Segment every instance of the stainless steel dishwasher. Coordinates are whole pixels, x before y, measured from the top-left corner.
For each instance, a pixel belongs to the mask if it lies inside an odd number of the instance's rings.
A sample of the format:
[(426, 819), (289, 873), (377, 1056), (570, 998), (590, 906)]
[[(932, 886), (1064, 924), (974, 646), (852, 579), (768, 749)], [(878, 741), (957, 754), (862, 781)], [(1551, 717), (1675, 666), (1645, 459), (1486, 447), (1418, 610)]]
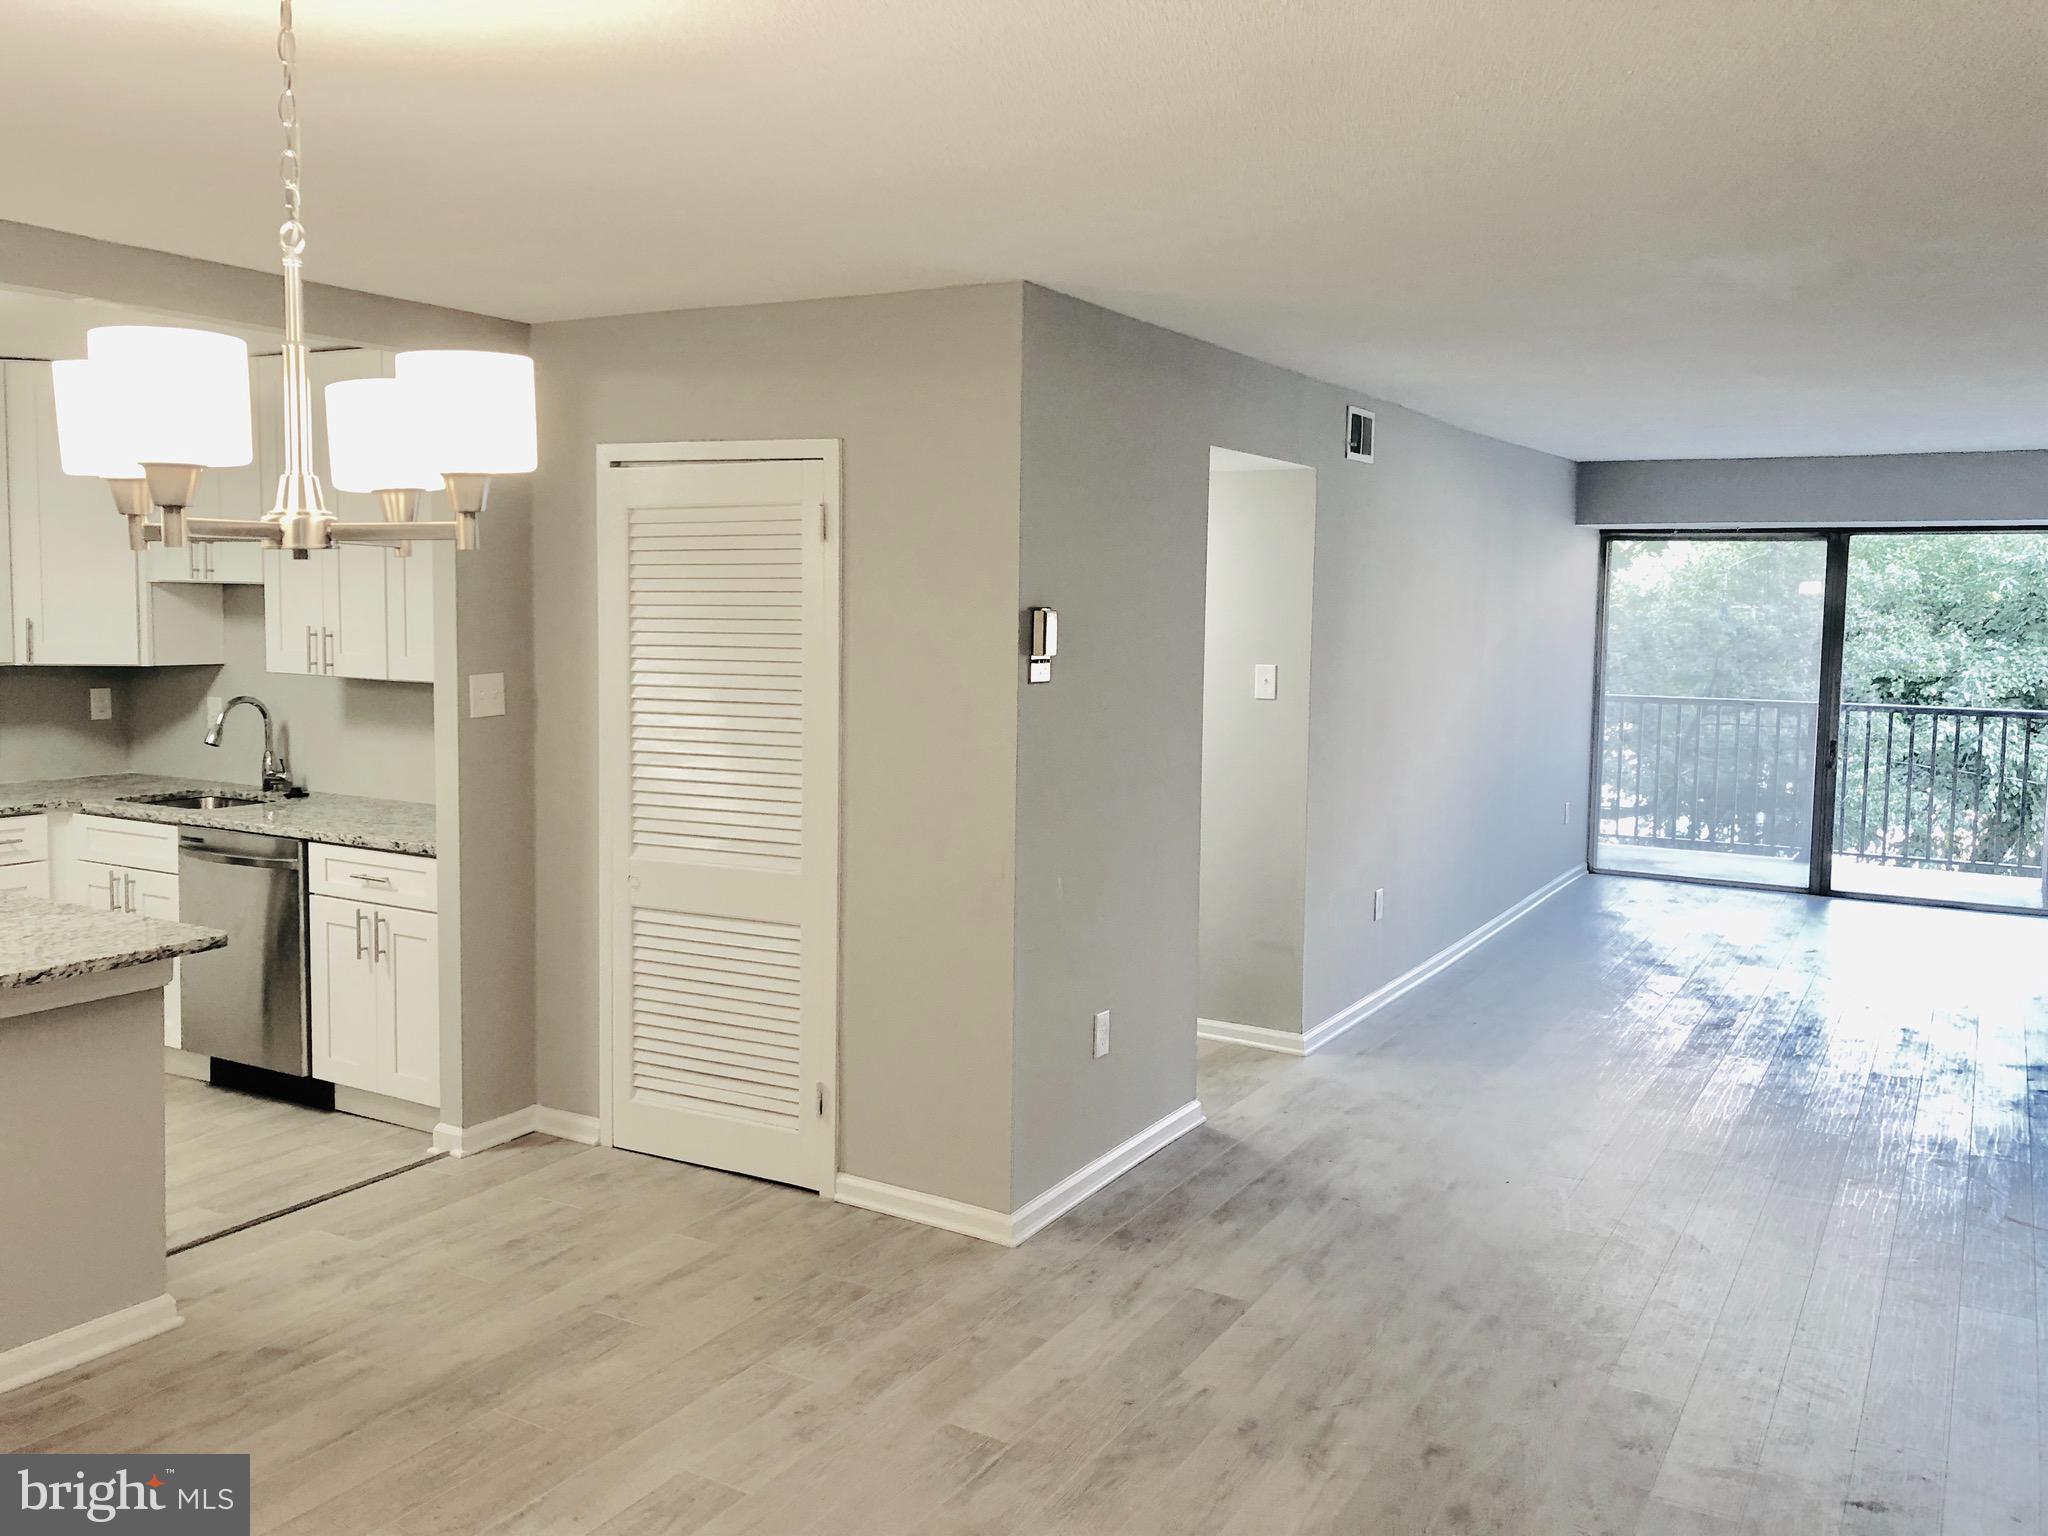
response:
[(310, 1074), (310, 1038), (306, 991), (306, 901), (304, 844), (294, 838), (187, 826), (180, 831), (179, 910), (182, 921), (226, 931), (227, 947), (184, 960), (181, 973), (183, 1049), (219, 1059), (304, 1078)]

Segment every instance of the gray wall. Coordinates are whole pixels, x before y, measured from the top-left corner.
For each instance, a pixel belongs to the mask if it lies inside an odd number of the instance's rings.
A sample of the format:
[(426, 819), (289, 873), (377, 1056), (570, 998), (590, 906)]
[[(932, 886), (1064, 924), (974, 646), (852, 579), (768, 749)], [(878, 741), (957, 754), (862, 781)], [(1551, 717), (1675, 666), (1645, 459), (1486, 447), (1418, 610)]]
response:
[[(1198, 1007), (1202, 1018), (1293, 1031), (1301, 1030), (1311, 642), (1316, 499), (1313, 470), (1232, 470), (1211, 473), (1209, 494), (1204, 654)], [(1253, 668), (1262, 662), (1278, 665), (1278, 697), (1264, 701), (1253, 698)]]
[(0, 783), (127, 771), (128, 721), (118, 704), (114, 720), (93, 722), (89, 717), (89, 690), (97, 686), (120, 688), (123, 674), (117, 669), (29, 668), (0, 666)]
[(2048, 525), (2048, 450), (1855, 457), (1608, 462), (1583, 464), (1579, 474), (1578, 518), (1581, 523), (1613, 527), (2019, 523)]
[(262, 588), (239, 586), (225, 588), (225, 665), (135, 670), (117, 690), (117, 707), (126, 714), (130, 770), (254, 783), (260, 771), (261, 725), (252, 711), (238, 710), (229, 722), (220, 748), (208, 748), (202, 739), (211, 722), (205, 701), (249, 692), (269, 706), (295, 777), (309, 789), (432, 803), (435, 797), (433, 688), (424, 685), (274, 674), (266, 671)]
[[(1209, 446), (1219, 445), (1311, 466), (1318, 485), (1306, 911), (1305, 1013), (1314, 1022), (1366, 995), (1583, 861), (1596, 556), (1594, 535), (1574, 525), (1573, 465), (1379, 404), (1379, 463), (1352, 465), (1343, 459), (1344, 404), (1365, 398), (1031, 286), (1024, 301), (1023, 599), (1062, 610), (1062, 657), (1052, 686), (1024, 688), (1019, 707), (1015, 1203), (1023, 1202), (1194, 1096), (1202, 613)], [(1089, 1014), (1106, 1005), (1117, 1011), (1110, 1057), (1090, 1059)], [(1388, 919), (1370, 925), (1370, 892), (1389, 888)]]
[(542, 1103), (588, 1114), (599, 1107), (594, 450), (600, 442), (832, 437), (844, 440), (843, 891), (840, 1162), (845, 1172), (989, 1207), (1008, 1209), (1017, 615), (1020, 289), (1007, 286), (536, 325), (544, 439), (533, 529), (537, 710), (539, 1076)]
[(164, 1139), (162, 1064), (163, 996), (161, 987), (0, 1021), (0, 1148), (11, 1170), (0, 1189), (0, 1353), (165, 1294)]

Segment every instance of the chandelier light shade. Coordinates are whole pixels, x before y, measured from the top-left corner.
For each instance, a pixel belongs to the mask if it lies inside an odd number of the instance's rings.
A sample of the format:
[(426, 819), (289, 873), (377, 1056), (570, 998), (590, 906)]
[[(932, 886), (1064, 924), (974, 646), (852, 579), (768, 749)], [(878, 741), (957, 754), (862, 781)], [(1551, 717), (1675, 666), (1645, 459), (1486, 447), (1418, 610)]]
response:
[[(190, 540), (257, 542), (300, 558), (342, 543), (384, 544), (405, 556), (415, 541), (451, 541), (459, 552), (476, 549), (492, 475), (530, 473), (537, 465), (534, 371), (529, 357), (485, 351), (420, 351), (399, 354), (395, 378), (344, 381), (327, 388), (329, 471), (338, 489), (376, 494), (383, 516), (377, 521), (342, 520), (327, 508), (315, 460), (314, 412), (306, 341), (300, 139), (292, 0), (280, 0), (276, 56), (282, 74), (276, 114), (285, 141), (280, 161), (284, 217), (277, 231), (284, 281), (280, 473), (271, 509), (258, 518), (188, 516), (204, 469), (245, 465), (253, 458), (247, 343), (234, 336), (179, 327), (109, 326), (87, 332), (87, 358), (54, 364), (60, 456), (65, 473), (104, 479), (128, 527), (130, 548), (139, 552), (153, 542), (180, 549)], [(426, 523), (415, 516), (422, 491), (445, 488), (452, 517)]]
[(399, 353), (396, 359), (396, 380), (411, 391), (427, 424), (435, 465), (443, 475), (486, 475), (528, 473), (537, 466), (537, 433), (533, 360), (521, 355), (483, 351), (439, 350)]
[(348, 380), (327, 385), (325, 395), (329, 468), (335, 488), (348, 492), (429, 491), (440, 489), (442, 482), (429, 432), (413, 393), (401, 379), (379, 377)]
[(141, 481), (145, 473), (139, 461), (124, 457), (117, 445), (113, 409), (101, 370), (90, 359), (73, 359), (54, 362), (52, 369), (60, 464), (65, 475), (100, 478), (112, 481)]
[(87, 355), (106, 446), (121, 462), (218, 468), (249, 464), (253, 456), (248, 347), (240, 338), (204, 330), (150, 326), (95, 327), (87, 333)]

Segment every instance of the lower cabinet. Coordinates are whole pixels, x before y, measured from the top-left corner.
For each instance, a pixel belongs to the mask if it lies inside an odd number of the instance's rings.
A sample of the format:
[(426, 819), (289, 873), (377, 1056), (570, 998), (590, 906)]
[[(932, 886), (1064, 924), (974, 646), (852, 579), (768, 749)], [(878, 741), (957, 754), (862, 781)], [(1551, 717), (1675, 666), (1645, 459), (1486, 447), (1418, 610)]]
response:
[[(124, 911), (175, 922), (179, 916), (178, 881), (176, 875), (157, 870), (83, 861), (77, 867), (79, 890), (73, 898), (80, 904), (108, 910)], [(180, 981), (175, 963), (172, 983), (164, 991), (164, 1044), (177, 1049), (182, 1041)], [(175, 830), (170, 833), (175, 848)]]
[(32, 862), (0, 866), (0, 895), (27, 896), (46, 900), (51, 898), (50, 867), (47, 861)]
[(0, 819), (0, 895), (27, 896), (48, 899), (52, 896), (49, 855), (49, 833), (47, 817), (39, 813)]
[(439, 1042), (438, 921), (435, 914), (317, 893), (308, 899), (313, 1075), (335, 1083), (417, 1103), (439, 1106)]

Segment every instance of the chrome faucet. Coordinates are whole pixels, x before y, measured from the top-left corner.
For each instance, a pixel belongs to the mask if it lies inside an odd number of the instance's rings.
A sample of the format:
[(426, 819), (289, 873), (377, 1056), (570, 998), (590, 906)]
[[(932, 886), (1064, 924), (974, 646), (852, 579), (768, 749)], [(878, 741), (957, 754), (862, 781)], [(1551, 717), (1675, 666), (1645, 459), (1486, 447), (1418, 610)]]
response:
[(261, 700), (251, 695), (237, 695), (226, 702), (203, 740), (208, 747), (219, 747), (224, 725), (230, 712), (238, 705), (248, 704), (256, 710), (263, 722), (264, 742), (262, 765), (262, 788), (267, 792), (290, 792), (293, 788), (288, 763), (275, 750), (271, 715)]

